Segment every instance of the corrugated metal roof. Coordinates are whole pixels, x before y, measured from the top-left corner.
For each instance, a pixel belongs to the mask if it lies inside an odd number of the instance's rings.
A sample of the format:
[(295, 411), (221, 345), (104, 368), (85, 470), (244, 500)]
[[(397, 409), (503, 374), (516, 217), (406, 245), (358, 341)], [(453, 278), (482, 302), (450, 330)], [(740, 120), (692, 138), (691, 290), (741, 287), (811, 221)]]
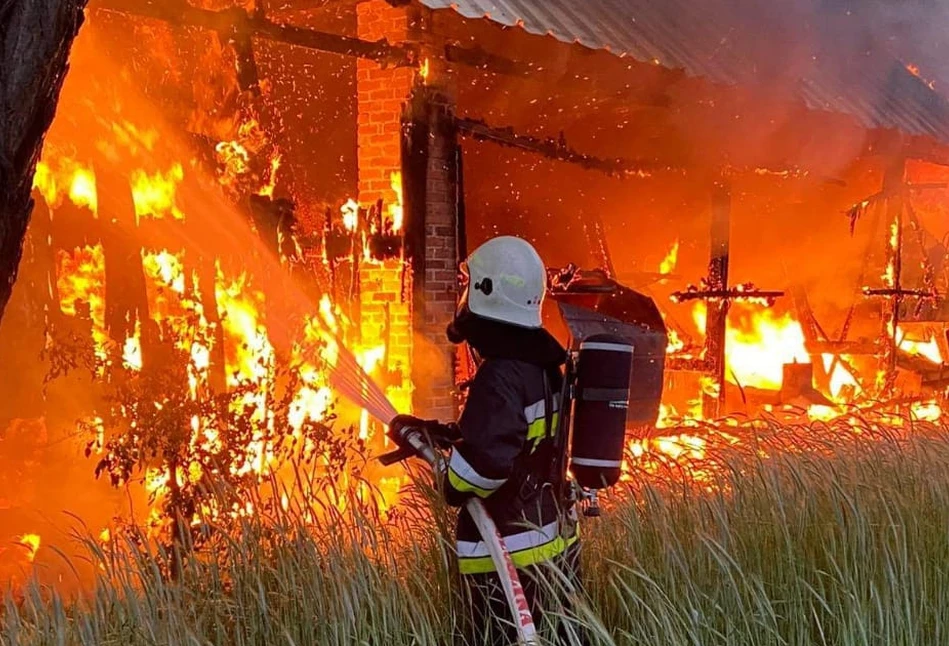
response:
[(528, 0), (418, 0), (431, 9), (452, 9), (469, 19), (486, 19), (510, 27), (519, 26), (531, 34), (548, 35), (566, 43), (574, 43), (682, 71), (689, 75), (732, 86), (773, 83), (772, 75), (790, 75), (795, 93), (811, 109), (849, 114), (869, 128), (895, 128), (912, 135), (927, 135), (949, 143), (949, 102), (883, 49), (867, 45), (840, 20), (800, 7), (801, 3), (769, 0)]

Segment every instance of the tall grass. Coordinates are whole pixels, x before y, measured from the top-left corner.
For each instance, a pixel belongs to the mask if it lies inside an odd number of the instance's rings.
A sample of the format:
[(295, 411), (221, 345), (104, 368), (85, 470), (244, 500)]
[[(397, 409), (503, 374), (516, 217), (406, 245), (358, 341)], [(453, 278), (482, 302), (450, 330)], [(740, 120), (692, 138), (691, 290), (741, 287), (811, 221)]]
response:
[[(949, 643), (949, 433), (945, 427), (907, 422), (899, 433), (869, 424), (855, 432), (853, 423), (804, 427), (755, 426), (756, 441), (714, 443), (711, 430), (692, 430), (710, 438), (700, 477), (693, 477), (697, 463), (651, 464), (608, 498), (603, 518), (583, 522), (583, 573), (590, 602), (579, 609), (595, 644), (703, 645), (932, 645)], [(384, 520), (354, 510), (329, 515), (315, 528), (298, 509), (278, 509), (243, 519), (200, 554), (187, 556), (181, 579), (173, 583), (162, 573), (169, 556), (132, 541), (110, 554), (90, 540), (90, 555), (104, 568), (99, 583), (85, 598), (65, 601), (34, 585), (19, 600), (8, 599), (0, 617), (0, 642), (14, 644), (450, 644), (462, 612), (445, 535), (447, 520), (440, 509), (433, 516), (418, 495), (399, 517)], [(728, 431), (738, 437), (750, 429)]]

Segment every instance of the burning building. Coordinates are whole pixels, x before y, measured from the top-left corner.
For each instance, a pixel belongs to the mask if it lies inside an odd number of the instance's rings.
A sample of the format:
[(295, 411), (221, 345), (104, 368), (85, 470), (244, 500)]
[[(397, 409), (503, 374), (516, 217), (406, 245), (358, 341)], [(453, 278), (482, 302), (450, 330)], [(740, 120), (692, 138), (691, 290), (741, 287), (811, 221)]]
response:
[[(337, 406), (333, 369), (355, 361), (378, 381), (398, 408), (440, 418), (454, 417), (467, 362), (443, 338), (459, 292), (457, 264), (471, 248), (495, 234), (516, 234), (532, 240), (553, 269), (573, 264), (598, 271), (597, 280), (624, 284), (656, 302), (667, 334), (662, 427), (675, 421), (786, 406), (817, 416), (881, 400), (938, 398), (946, 387), (946, 206), (949, 202), (949, 104), (911, 63), (851, 34), (844, 15), (798, 3), (777, 10), (768, 3), (650, 3), (399, 0), (289, 0), (282, 2), (95, 0), (74, 51), (72, 69), (34, 182), (37, 201), (21, 276), (0, 335), (3, 440), (18, 473), (83, 420), (83, 448), (120, 482), (132, 475), (127, 463), (141, 461), (143, 486), (152, 495), (175, 496), (221, 455), (220, 403), (243, 421), (240, 451), (229, 453), (227, 469), (238, 477), (267, 474), (277, 457), (279, 430), (343, 419), (363, 446), (384, 441), (366, 411)], [(151, 402), (160, 411), (188, 411), (177, 451), (157, 443), (158, 459), (144, 460), (119, 441), (114, 425), (163, 424), (164, 417), (125, 402), (116, 415), (116, 387), (170, 370), (179, 360), (182, 390)], [(11, 517), (44, 496), (22, 483), (0, 505)], [(370, 479), (391, 498), (401, 476), (383, 470)], [(36, 529), (17, 519), (10, 536), (35, 536)], [(20, 551), (32, 561), (43, 544), (31, 538)], [(566, 332), (552, 312), (549, 325)]]

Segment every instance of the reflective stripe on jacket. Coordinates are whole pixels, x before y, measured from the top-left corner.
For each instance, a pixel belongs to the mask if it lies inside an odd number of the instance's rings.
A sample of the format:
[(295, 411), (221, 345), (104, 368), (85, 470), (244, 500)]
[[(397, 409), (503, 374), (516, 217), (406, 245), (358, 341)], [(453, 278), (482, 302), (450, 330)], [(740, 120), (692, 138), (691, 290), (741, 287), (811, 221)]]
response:
[[(576, 540), (576, 536), (564, 537), (558, 524), (559, 511), (553, 488), (550, 484), (554, 442), (548, 430), (543, 368), (534, 364), (510, 359), (488, 359), (480, 367), (471, 385), (465, 407), (459, 421), (461, 440), (452, 450), (447, 469), (446, 494), (449, 503), (459, 505), (467, 495), (481, 498), (503, 537), (517, 567), (526, 567), (557, 556)], [(458, 515), (457, 546), (461, 573), (468, 574), (490, 572), (494, 567), (473, 521), (464, 509)], [(556, 429), (561, 381), (560, 371), (552, 370), (548, 372), (552, 410), (552, 430)]]

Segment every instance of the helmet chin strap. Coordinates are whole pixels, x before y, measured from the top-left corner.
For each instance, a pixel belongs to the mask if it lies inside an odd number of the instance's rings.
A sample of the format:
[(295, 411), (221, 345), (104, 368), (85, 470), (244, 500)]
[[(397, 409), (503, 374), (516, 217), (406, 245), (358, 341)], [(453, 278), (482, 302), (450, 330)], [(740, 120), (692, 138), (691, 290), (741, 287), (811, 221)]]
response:
[(475, 367), (480, 366), (484, 359), (480, 352), (468, 341), (467, 328), (472, 324), (474, 316), (467, 307), (463, 300), (451, 323), (447, 326), (446, 333), (449, 341), (454, 344), (465, 343), (465, 348)]
[(470, 355), (475, 366), (478, 367), (483, 363), (483, 358), (476, 348), (475, 348), (469, 344), (466, 344), (466, 347)]
[(461, 298), (452, 321), (447, 327), (446, 334), (449, 341), (454, 344), (458, 344), (467, 341), (466, 327), (470, 324), (471, 319), (473, 315), (467, 305), (467, 288)]

